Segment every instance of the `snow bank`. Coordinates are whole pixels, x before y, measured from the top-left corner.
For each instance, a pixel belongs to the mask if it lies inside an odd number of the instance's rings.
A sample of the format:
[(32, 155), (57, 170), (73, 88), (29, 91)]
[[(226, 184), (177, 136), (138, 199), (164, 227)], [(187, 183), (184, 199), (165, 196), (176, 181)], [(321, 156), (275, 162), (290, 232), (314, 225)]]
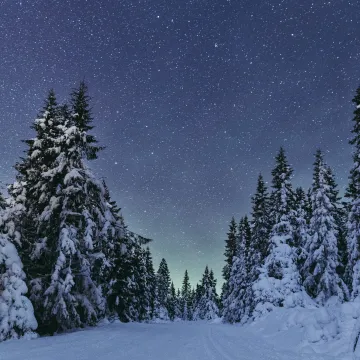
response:
[[(357, 335), (360, 321), (360, 301), (350, 302), (341, 304), (337, 302), (336, 298), (330, 298), (324, 307), (312, 308), (308, 309), (304, 308), (294, 308), (290, 309), (282, 308), (277, 308), (267, 315), (251, 324), (245, 326), (254, 333), (260, 333), (278, 348), (286, 350), (296, 350), (302, 353), (306, 353), (310, 354), (315, 353), (332, 355), (339, 359), (348, 359), (353, 352), (354, 342)], [(360, 350), (358, 355), (356, 353), (354, 359), (360, 359)]]

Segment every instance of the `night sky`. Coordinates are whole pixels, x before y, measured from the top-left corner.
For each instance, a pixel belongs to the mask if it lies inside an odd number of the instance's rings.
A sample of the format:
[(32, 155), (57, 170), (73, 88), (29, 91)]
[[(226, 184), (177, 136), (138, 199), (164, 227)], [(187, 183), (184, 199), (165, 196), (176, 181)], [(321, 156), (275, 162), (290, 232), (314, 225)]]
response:
[(122, 208), (125, 220), (130, 229), (153, 239), (152, 249), (156, 268), (162, 256), (167, 259), (173, 279), (178, 287), (186, 267), (193, 282), (198, 281), (206, 264), (214, 268), (216, 277), (220, 279), (226, 233), (232, 215), (238, 219), (250, 210), (250, 196), (254, 191), (259, 171), (269, 181), (275, 153), (283, 145), (294, 168), (294, 185), (310, 186), (313, 154), (318, 146), (325, 151), (328, 163), (333, 167), (341, 188), (345, 187), (351, 163), (351, 148), (348, 144), (353, 107), (351, 100), (360, 81), (360, 1), (280, 0), (121, 0), (58, 0), (0, 0), (0, 180), (4, 184), (14, 181), (15, 172), (12, 167), (25, 149), (20, 140), (33, 136), (30, 126), (42, 105), (48, 90), (54, 87), (60, 103), (65, 101), (72, 88), (85, 78), (92, 98), (95, 132), (99, 142), (108, 147), (91, 166), (97, 175), (106, 179), (114, 198)]

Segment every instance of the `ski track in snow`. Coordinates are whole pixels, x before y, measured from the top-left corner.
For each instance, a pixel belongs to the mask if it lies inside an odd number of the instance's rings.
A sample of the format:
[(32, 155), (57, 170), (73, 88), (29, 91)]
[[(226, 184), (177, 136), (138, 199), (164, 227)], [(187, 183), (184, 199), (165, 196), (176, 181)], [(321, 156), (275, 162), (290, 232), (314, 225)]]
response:
[(179, 322), (177, 323), (153, 324), (123, 324), (119, 323), (57, 336), (40, 338), (33, 340), (18, 340), (8, 341), (0, 344), (0, 360), (113, 360), (117, 359), (136, 360), (287, 360), (334, 360), (339, 358), (318, 354), (303, 354), (281, 350), (276, 350), (262, 335), (257, 336), (244, 327), (198, 322)]

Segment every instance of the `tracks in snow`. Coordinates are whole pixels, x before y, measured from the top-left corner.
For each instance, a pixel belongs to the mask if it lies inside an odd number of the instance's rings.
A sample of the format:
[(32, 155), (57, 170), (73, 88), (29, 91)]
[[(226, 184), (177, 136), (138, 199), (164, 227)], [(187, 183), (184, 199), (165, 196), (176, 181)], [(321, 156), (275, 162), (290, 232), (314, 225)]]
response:
[(233, 355), (228, 354), (228, 349), (225, 349), (224, 344), (220, 344), (218, 340), (215, 339), (213, 332), (214, 332), (214, 328), (213, 327), (209, 327), (208, 331), (207, 329), (207, 334), (203, 336), (204, 344), (204, 349), (209, 358), (209, 359), (216, 360), (233, 360), (240, 357), (234, 357), (234, 353)]

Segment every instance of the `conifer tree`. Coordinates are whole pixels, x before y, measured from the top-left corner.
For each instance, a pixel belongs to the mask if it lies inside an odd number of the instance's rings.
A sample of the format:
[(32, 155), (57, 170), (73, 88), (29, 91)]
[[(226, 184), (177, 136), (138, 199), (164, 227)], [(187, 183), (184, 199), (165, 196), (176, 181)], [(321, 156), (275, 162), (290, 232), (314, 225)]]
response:
[(101, 291), (101, 285), (95, 282), (98, 267), (103, 268), (103, 264), (93, 267), (95, 258), (104, 264), (107, 260), (104, 251), (107, 246), (107, 234), (102, 232), (104, 226), (106, 222), (105, 213), (107, 209), (103, 186), (89, 170), (85, 164), (85, 160), (92, 160), (97, 158), (97, 152), (101, 149), (93, 145), (96, 141), (93, 136), (87, 133), (93, 127), (89, 125), (92, 121), (89, 106), (86, 85), (82, 82), (78, 89), (73, 92), (71, 98), (71, 114), (63, 114), (66, 119), (63, 128), (60, 145), (61, 151), (53, 167), (44, 175), (48, 181), (55, 181), (57, 187), (54, 195), (55, 207), (51, 201), (40, 216), (51, 220), (43, 225), (49, 229), (54, 221), (57, 226), (53, 228), (57, 229), (51, 241), (54, 247), (52, 251), (57, 256), (52, 272), (50, 286), (45, 290), (44, 313), (44, 322), (55, 330), (60, 330), (85, 325), (94, 325), (104, 314), (105, 306)]
[(338, 262), (338, 254), (337, 243), (338, 229), (335, 218), (337, 211), (336, 203), (338, 194), (334, 193), (335, 183), (332, 174), (324, 161), (322, 152), (318, 150), (315, 157), (312, 191), (312, 217), (310, 223), (310, 236), (306, 248), (308, 256), (304, 264), (304, 271), (305, 275), (304, 284), (305, 288), (310, 296), (316, 299), (319, 304), (324, 305), (327, 300), (332, 296), (337, 296), (341, 302), (346, 298), (346, 286), (340, 278), (337, 272)]
[[(42, 110), (32, 127), (36, 134), (35, 138), (23, 141), (28, 147), (25, 157), (14, 166), (17, 171), (16, 182), (8, 187), (14, 205), (12, 209), (13, 223), (16, 230), (16, 242), (19, 246), (19, 253), (28, 276), (29, 286), (29, 296), (34, 305), (36, 312), (39, 313), (39, 306), (43, 301), (42, 294), (44, 290), (42, 275), (51, 273), (54, 260), (53, 254), (49, 251), (42, 261), (34, 261), (34, 252), (39, 254), (48, 250), (47, 239), (50, 235), (39, 236), (39, 215), (44, 212), (49, 203), (57, 185), (55, 181), (46, 180), (43, 174), (54, 166), (60, 150), (60, 138), (63, 133), (62, 129), (69, 114), (66, 107), (60, 108), (57, 103), (54, 91), (50, 89)], [(59, 224), (53, 224), (53, 229), (48, 229), (49, 233)]]
[(230, 273), (234, 256), (236, 251), (236, 241), (237, 225), (235, 220), (233, 216), (229, 225), (229, 230), (227, 234), (227, 240), (225, 240), (225, 260), (226, 264), (223, 268), (222, 274), (224, 279), (224, 281), (222, 289), (222, 299), (225, 295), (226, 297), (228, 282), (230, 277)]
[(156, 276), (154, 271), (152, 258), (151, 253), (149, 247), (147, 247), (144, 254), (145, 260), (146, 272), (145, 276), (146, 288), (146, 302), (148, 307), (147, 312), (147, 319), (152, 319), (154, 315), (155, 306), (156, 288)]
[(135, 255), (139, 250), (134, 250), (141, 245), (135, 243), (131, 237), (127, 236), (121, 242), (117, 241), (115, 244), (115, 252), (114, 265), (112, 268), (111, 279), (111, 289), (107, 301), (109, 312), (112, 317), (118, 317), (122, 322), (126, 322), (138, 320), (138, 304), (136, 296), (138, 284), (136, 283), (138, 276), (136, 266)]
[(306, 249), (305, 249), (307, 242), (309, 234), (309, 228), (307, 218), (308, 212), (307, 205), (307, 197), (305, 191), (300, 187), (298, 187), (295, 192), (295, 210), (293, 218), (294, 236), (294, 242), (297, 253), (297, 264), (300, 275), (303, 275), (303, 266), (305, 261), (307, 257)]
[(171, 283), (170, 274), (166, 260), (163, 258), (160, 263), (159, 268), (157, 274), (157, 288), (156, 311), (156, 317), (165, 320), (169, 319), (169, 316), (167, 308), (168, 306), (168, 300), (170, 292), (170, 287)]
[(249, 294), (246, 293), (248, 285), (249, 276), (248, 272), (250, 268), (251, 261), (248, 257), (249, 251), (248, 236), (246, 227), (249, 227), (247, 220), (247, 218), (242, 218), (239, 224), (239, 228), (236, 245), (237, 244), (236, 252), (230, 274), (228, 294), (223, 301), (223, 321), (232, 323), (241, 321), (246, 312), (245, 296)]
[[(52, 201), (51, 211), (57, 206), (55, 196), (58, 179), (49, 179), (44, 176), (50, 170), (56, 166), (56, 160), (61, 150), (61, 138), (64, 134), (63, 130), (69, 114), (66, 107), (60, 109), (57, 104), (54, 92), (50, 90), (42, 112), (35, 121), (33, 127), (36, 133), (36, 138), (24, 141), (28, 147), (26, 155), (15, 167), (18, 171), (17, 180), (13, 185), (9, 187), (9, 193), (13, 196), (14, 208), (22, 207), (22, 212), (18, 213), (14, 222), (21, 240), (19, 252), (25, 267), (29, 282), (30, 298), (34, 305), (39, 322), (39, 331), (43, 332), (43, 311), (45, 284), (50, 282), (41, 275), (51, 273), (56, 260), (55, 255), (51, 248), (52, 243), (51, 239), (59, 226), (59, 222), (52, 221), (51, 226), (46, 227), (45, 222), (49, 222), (49, 205)], [(44, 221), (38, 218), (44, 213)]]
[(188, 272), (189, 271), (185, 270), (184, 278), (183, 280), (181, 292), (181, 305), (182, 319), (185, 320), (191, 320), (192, 316), (191, 311), (191, 287)]
[(349, 212), (347, 230), (347, 242), (349, 258), (348, 259), (348, 267), (347, 272), (352, 280), (351, 286), (352, 294), (352, 298), (355, 299), (360, 293), (360, 87), (358, 87), (355, 96), (352, 100), (355, 106), (353, 122), (354, 122), (352, 131), (353, 137), (350, 141), (350, 144), (354, 146), (353, 155), (353, 160), (354, 164), (350, 172), (349, 183), (346, 194), (349, 199), (350, 204), (349, 205), (350, 210)]
[(200, 296), (194, 310), (193, 320), (209, 320), (216, 319), (219, 315), (219, 310), (217, 305), (216, 282), (214, 277), (213, 270), (209, 271), (208, 266), (206, 266), (202, 279), (200, 288)]
[(196, 299), (196, 295), (195, 288), (192, 288), (191, 291), (189, 303), (189, 307), (188, 308), (190, 309), (189, 314), (189, 320), (194, 320), (194, 311), (195, 311), (197, 306)]
[[(20, 255), (24, 262), (25, 271), (28, 275), (30, 295), (38, 320), (40, 333), (52, 333), (82, 326), (93, 325), (105, 314), (104, 282), (106, 269), (112, 260), (108, 258), (112, 252), (113, 242), (119, 232), (114, 227), (117, 222), (113, 217), (105, 197), (105, 190), (101, 181), (97, 180), (86, 165), (85, 161), (96, 159), (100, 147), (96, 146), (96, 140), (89, 132), (92, 121), (85, 84), (81, 83), (79, 88), (72, 93), (70, 110), (67, 106), (57, 106), (54, 94), (50, 92), (41, 116), (34, 123), (36, 138), (26, 141), (28, 147), (27, 156), (17, 164), (18, 180), (9, 190), (14, 200), (26, 208), (26, 215), (20, 216), (17, 226), (21, 231), (21, 248)], [(24, 197), (19, 198), (19, 184), (22, 184)]]
[(349, 286), (351, 286), (351, 280), (346, 272), (348, 265), (347, 235), (347, 229), (346, 225), (348, 214), (348, 207), (346, 203), (344, 203), (339, 195), (338, 185), (337, 184), (331, 168), (328, 165), (326, 173), (326, 178), (329, 185), (329, 196), (333, 205), (333, 215), (337, 229), (337, 239), (338, 261), (338, 265), (336, 269), (337, 273), (346, 285), (346, 289), (344, 289), (344, 294), (348, 300), (350, 295), (349, 290)]
[(181, 317), (181, 312), (180, 312), (178, 295), (177, 294), (174, 285), (174, 284), (172, 281), (170, 288), (170, 293), (168, 303), (168, 311), (170, 320), (174, 320)]
[(145, 251), (139, 246), (135, 247), (134, 262), (134, 280), (136, 292), (135, 294), (136, 306), (136, 310), (135, 314), (134, 321), (140, 321), (149, 320), (148, 315), (148, 311), (150, 307), (150, 304), (147, 291), (147, 282), (146, 284), (147, 272), (145, 255)]
[(256, 306), (254, 315), (265, 313), (272, 310), (274, 306), (277, 307), (291, 307), (304, 304), (304, 295), (302, 289), (299, 272), (297, 268), (297, 252), (294, 246), (294, 230), (291, 222), (293, 214), (294, 202), (294, 196), (290, 180), (291, 180), (292, 170), (288, 162), (282, 147), (276, 157), (276, 165), (272, 173), (273, 179), (272, 183), (273, 187), (273, 206), (275, 215), (275, 223), (271, 231), (270, 240), (269, 252), (262, 267), (260, 269), (260, 275), (257, 281), (253, 284), (254, 298)]
[(217, 307), (220, 301), (219, 296), (216, 289), (217, 285), (217, 279), (215, 277), (214, 273), (212, 269), (210, 269), (209, 278), (209, 285), (213, 292), (214, 300), (217, 305)]
[(347, 204), (341, 201), (342, 200), (339, 195), (339, 191), (331, 168), (328, 166), (325, 173), (327, 182), (329, 186), (329, 197), (333, 206), (333, 215), (337, 229), (337, 238), (338, 264), (336, 270), (341, 279), (343, 280), (346, 285), (345, 294), (347, 298), (350, 296), (349, 291), (349, 285), (351, 288), (351, 280), (349, 276), (346, 271), (348, 263), (348, 253), (346, 240), (347, 238), (347, 229), (346, 225), (348, 214), (348, 208)]
[(252, 227), (252, 234), (251, 243), (248, 248), (249, 254), (248, 264), (251, 280), (254, 281), (258, 276), (258, 270), (268, 253), (270, 228), (269, 209), (269, 199), (265, 183), (261, 174), (258, 177), (256, 192), (252, 199), (252, 219), (251, 223)]
[(195, 302), (196, 306), (198, 305), (202, 295), (203, 291), (202, 285), (199, 283), (196, 284), (195, 295)]
[[(102, 233), (106, 235), (107, 242), (103, 249), (103, 253), (106, 257), (107, 261), (103, 261), (103, 258), (95, 259), (93, 266), (94, 270), (94, 278), (101, 287), (102, 293), (106, 300), (106, 314), (111, 318), (115, 316), (113, 305), (111, 300), (116, 292), (117, 276), (118, 276), (116, 266), (118, 266), (118, 258), (122, 256), (121, 252), (122, 244), (129, 242), (126, 239), (127, 230), (122, 216), (120, 212), (121, 210), (116, 203), (111, 198), (109, 190), (105, 181), (103, 179), (102, 183), (104, 191), (104, 197), (106, 205), (105, 214), (106, 221), (103, 228)], [(111, 306), (113, 310), (109, 310)]]

